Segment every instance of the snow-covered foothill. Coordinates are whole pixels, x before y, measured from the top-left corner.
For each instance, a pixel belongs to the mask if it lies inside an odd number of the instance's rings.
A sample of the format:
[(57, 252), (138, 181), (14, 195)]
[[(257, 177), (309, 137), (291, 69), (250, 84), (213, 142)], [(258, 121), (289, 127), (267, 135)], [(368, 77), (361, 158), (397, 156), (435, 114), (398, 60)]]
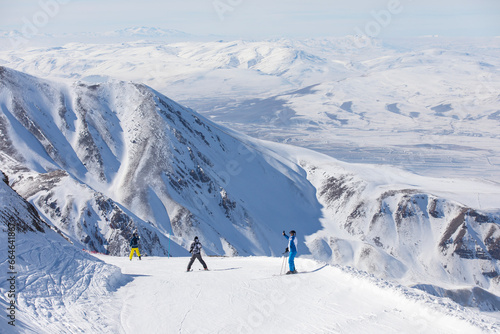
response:
[[(34, 207), (20, 196), (4, 182), (0, 180), (0, 224), (1, 232), (0, 253), (2, 257), (0, 264), (3, 279), (0, 283), (0, 303), (2, 310), (0, 314), (0, 333), (82, 333), (113, 332), (116, 327), (111, 312), (113, 305), (108, 303), (113, 291), (132, 280), (127, 276), (122, 274), (119, 268), (99, 260), (75, 246), (57, 230), (41, 219)], [(102, 315), (102, 307), (107, 308), (109, 318)]]

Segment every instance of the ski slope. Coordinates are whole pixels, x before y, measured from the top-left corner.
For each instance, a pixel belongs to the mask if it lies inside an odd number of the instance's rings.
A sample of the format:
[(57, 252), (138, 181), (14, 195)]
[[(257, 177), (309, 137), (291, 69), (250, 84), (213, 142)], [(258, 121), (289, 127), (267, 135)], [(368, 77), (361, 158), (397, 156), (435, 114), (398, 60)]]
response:
[(500, 323), (485, 314), (463, 308), (445, 299), (435, 298), (421, 292), (376, 279), (365, 273), (342, 267), (328, 266), (309, 259), (299, 258), (296, 263), (300, 273), (292, 276), (279, 275), (283, 259), (275, 257), (204, 257), (211, 271), (204, 272), (198, 261), (193, 266), (194, 272), (185, 272), (189, 258), (144, 257), (141, 262), (136, 258), (132, 261), (125, 257), (98, 256), (101, 260), (120, 267), (123, 273), (133, 278), (131, 282), (118, 289), (111, 299), (109, 308), (101, 307), (103, 319), (116, 319), (115, 327), (105, 329), (111, 333), (403, 333), (492, 333), (500, 329)]

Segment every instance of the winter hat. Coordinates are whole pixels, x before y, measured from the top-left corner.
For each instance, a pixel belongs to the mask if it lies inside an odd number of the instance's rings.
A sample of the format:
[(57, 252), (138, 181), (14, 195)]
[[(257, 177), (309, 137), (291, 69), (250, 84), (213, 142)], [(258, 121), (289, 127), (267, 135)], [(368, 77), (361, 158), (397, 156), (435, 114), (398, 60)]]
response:
[(292, 230), (288, 233), (292, 234), (296, 234), (295, 230)]
[(198, 240), (198, 238), (199, 237), (195, 236), (194, 240)]

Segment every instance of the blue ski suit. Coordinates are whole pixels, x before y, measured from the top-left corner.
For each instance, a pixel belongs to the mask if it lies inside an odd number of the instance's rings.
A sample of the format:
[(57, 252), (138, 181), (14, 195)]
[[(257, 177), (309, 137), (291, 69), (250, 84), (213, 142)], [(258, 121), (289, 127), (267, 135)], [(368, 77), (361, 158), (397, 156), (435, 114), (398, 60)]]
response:
[(288, 257), (289, 266), (289, 270), (293, 272), (294, 271), (295, 271), (294, 259), (297, 253), (297, 247), (298, 243), (295, 235), (289, 236), (285, 234), (284, 233), (284, 237), (288, 239), (289, 259)]

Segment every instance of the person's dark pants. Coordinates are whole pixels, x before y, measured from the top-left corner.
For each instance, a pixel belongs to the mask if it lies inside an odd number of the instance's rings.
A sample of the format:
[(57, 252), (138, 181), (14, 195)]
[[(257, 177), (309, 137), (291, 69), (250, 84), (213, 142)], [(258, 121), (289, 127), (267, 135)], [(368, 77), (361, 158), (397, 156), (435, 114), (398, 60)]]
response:
[(207, 269), (207, 266), (203, 259), (202, 260), (201, 254), (197, 253), (199, 254), (193, 254), (188, 265), (187, 269), (188, 271), (190, 270), (193, 263), (194, 263), (195, 259), (198, 259), (204, 268), (205, 269)]

